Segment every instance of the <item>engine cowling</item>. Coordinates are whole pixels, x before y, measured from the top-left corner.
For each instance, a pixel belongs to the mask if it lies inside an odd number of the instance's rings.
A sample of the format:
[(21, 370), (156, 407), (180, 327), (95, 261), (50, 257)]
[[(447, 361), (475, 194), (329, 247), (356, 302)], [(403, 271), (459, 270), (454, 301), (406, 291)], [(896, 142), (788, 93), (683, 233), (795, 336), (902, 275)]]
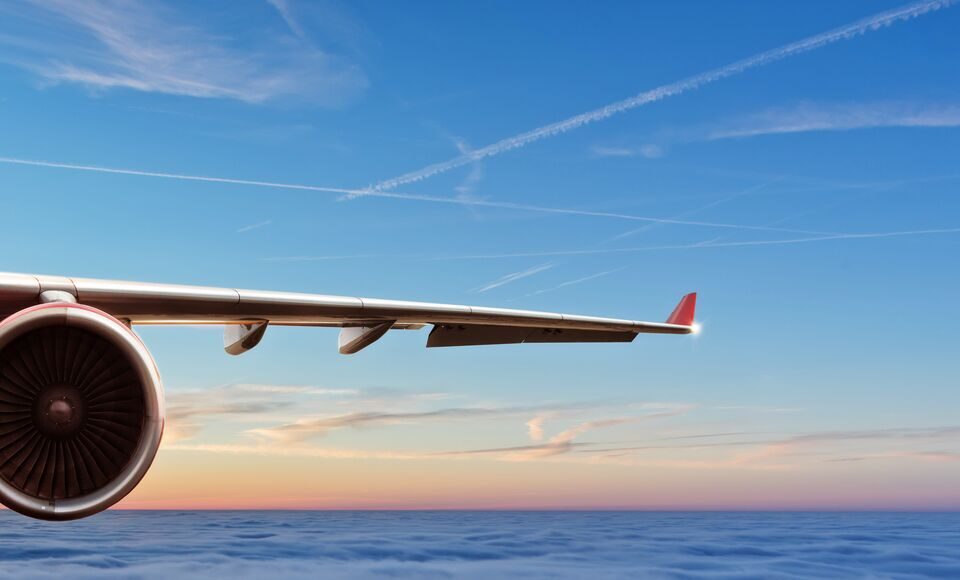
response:
[(85, 305), (69, 303), (48, 303), (25, 309), (0, 322), (0, 503), (25, 515), (48, 520), (66, 520), (88, 516), (113, 506), (136, 486), (148, 470), (159, 447), (163, 429), (164, 413), (162, 385), (155, 363), (143, 343), (126, 325), (104, 312)]

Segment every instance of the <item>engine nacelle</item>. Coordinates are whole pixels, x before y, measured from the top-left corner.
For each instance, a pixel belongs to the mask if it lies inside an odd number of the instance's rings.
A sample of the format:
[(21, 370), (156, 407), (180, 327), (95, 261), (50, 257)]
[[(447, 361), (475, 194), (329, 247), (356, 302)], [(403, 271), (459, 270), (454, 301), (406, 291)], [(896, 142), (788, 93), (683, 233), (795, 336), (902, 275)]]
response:
[(64, 302), (44, 304), (24, 309), (0, 322), (0, 501), (9, 508), (38, 519), (61, 520), (80, 518), (105, 510), (127, 495), (146, 474), (158, 449), (163, 431), (164, 411), (162, 386), (156, 365), (142, 342), (128, 327), (105, 312), (84, 305)]

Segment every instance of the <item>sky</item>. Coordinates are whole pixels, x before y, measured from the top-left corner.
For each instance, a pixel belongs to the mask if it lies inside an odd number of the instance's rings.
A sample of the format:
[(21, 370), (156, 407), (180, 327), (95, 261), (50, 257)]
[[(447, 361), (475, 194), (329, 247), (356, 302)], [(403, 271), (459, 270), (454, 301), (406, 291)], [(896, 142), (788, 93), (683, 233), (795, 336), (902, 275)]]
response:
[(960, 394), (956, 388), (960, 222), (957, 153), (960, 149), (960, 7), (948, 1), (900, 2), (425, 3), (267, 1), (171, 3), (129, 1), (0, 1), (0, 185), (5, 219), (1, 235), (5, 271), (474, 304), (662, 321), (685, 292), (699, 291), (699, 336), (640, 336), (633, 344), (519, 345), (426, 350), (426, 331), (395, 331), (356, 356), (337, 355), (335, 330), (272, 328), (258, 348), (237, 358), (224, 354), (219, 328), (140, 328), (163, 374), (169, 410), (164, 442), (151, 472), (120, 508), (960, 509)]

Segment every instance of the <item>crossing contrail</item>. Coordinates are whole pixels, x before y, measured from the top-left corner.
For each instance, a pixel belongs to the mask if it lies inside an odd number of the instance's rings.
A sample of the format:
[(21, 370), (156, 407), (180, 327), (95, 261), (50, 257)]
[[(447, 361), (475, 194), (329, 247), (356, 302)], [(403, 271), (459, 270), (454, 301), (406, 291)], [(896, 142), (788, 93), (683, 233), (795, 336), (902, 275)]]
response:
[[(356, 259), (369, 258), (400, 259), (416, 261), (432, 261), (487, 260), (518, 258), (544, 258), (639, 253), (652, 251), (764, 246), (792, 245), (845, 240), (869, 239), (960, 234), (960, 228), (942, 228), (938, 229), (907, 230), (813, 236), (771, 240), (721, 241), (705, 241), (683, 244), (652, 245), (618, 248), (596, 248), (477, 254), (451, 255), (417, 255), (413, 254), (377, 255), (366, 254), (335, 256), (301, 256), (260, 258), (261, 261), (284, 262), (297, 262), (322, 261), (336, 259)], [(584, 281), (617, 271), (613, 270), (570, 282), (570, 284)]]
[(553, 268), (553, 264), (543, 264), (541, 265), (532, 267), (522, 271), (511, 273), (501, 277), (496, 280), (489, 282), (478, 288), (472, 290), (472, 292), (481, 293), (491, 290), (534, 275)]
[[(877, 14), (838, 28), (803, 39), (670, 84), (660, 86), (624, 100), (507, 138), (482, 148), (476, 149), (444, 162), (431, 165), (419, 170), (377, 183), (372, 190), (389, 190), (405, 184), (413, 183), (456, 168), (527, 145), (545, 138), (552, 137), (671, 96), (675, 96), (740, 73), (843, 40), (849, 39), (951, 6), (957, 0), (926, 0)], [(364, 191), (351, 196), (362, 196)]]
[(668, 225), (677, 225), (755, 231), (769, 231), (798, 234), (828, 234), (824, 232), (783, 228), (654, 217), (620, 213), (516, 203), (464, 198), (453, 198), (409, 193), (363, 190), (288, 183), (149, 171), (6, 157), (0, 157), (0, 163), (112, 174), (214, 183), (297, 190), (356, 196), (365, 195), (381, 198), (499, 209), (625, 220)]
[(579, 284), (618, 272), (627, 268), (625, 267), (621, 267), (600, 272), (594, 274), (563, 282), (554, 286), (538, 290), (537, 290), (524, 296), (528, 297), (558, 290), (570, 286)]
[(313, 191), (330, 193), (349, 194), (357, 193), (356, 189), (338, 188), (251, 180), (169, 173), (86, 165), (65, 163), (51, 161), (35, 160), (6, 157), (0, 157), (1, 163), (94, 172), (147, 177), (151, 177), (180, 180), (232, 184), (257, 186), (275, 188)]
[(656, 245), (620, 248), (603, 248), (517, 252), (494, 254), (476, 254), (434, 257), (428, 259), (432, 261), (477, 260), (515, 258), (535, 258), (635, 253), (662, 250), (675, 250), (733, 247), (787, 245), (843, 240), (889, 238), (896, 237), (953, 234), (960, 233), (960, 228), (935, 229), (827, 235), (785, 239), (718, 242), (700, 242), (687, 244), (665, 245)]

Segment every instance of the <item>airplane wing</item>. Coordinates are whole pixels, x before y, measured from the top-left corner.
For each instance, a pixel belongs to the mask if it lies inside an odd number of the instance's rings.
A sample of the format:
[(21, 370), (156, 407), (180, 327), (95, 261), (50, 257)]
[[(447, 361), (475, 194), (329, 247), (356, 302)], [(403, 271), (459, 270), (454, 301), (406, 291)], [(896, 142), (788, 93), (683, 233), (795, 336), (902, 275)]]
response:
[(157, 324), (225, 324), (225, 350), (231, 354), (240, 354), (256, 346), (269, 326), (312, 326), (340, 328), (339, 352), (351, 355), (373, 343), (391, 329), (418, 329), (432, 324), (426, 347), (558, 342), (631, 342), (639, 333), (688, 334), (694, 332), (695, 293), (684, 296), (666, 322), (649, 322), (534, 311), (311, 294), (103, 280), (35, 275), (0, 273), (0, 316), (7, 316), (23, 308), (43, 302), (62, 300), (73, 301), (100, 309), (130, 325)]

